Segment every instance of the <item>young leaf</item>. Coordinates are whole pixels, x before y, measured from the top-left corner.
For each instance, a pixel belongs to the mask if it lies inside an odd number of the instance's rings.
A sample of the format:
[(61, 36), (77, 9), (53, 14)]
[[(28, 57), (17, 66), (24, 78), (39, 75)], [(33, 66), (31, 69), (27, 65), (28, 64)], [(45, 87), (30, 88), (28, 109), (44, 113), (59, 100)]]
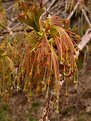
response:
[(43, 10), (42, 6), (41, 9), (35, 2), (32, 6), (31, 5), (29, 9), (26, 4), (22, 3), (21, 5), (20, 3), (20, 7), (22, 4), (22, 13), (20, 14), (19, 15), (18, 19), (22, 22), (23, 22), (30, 26), (36, 31), (40, 31), (40, 24), (39, 23), (40, 17), (43, 11)]

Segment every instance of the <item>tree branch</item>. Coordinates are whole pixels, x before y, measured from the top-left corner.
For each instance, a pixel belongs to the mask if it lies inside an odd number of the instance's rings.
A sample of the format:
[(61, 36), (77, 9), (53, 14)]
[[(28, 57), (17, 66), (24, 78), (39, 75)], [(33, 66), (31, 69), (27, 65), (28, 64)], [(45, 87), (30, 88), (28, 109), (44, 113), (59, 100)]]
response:
[(80, 51), (82, 51), (86, 45), (90, 42), (91, 38), (91, 28), (87, 30), (85, 34), (81, 39), (81, 41), (78, 45), (78, 49), (79, 49), (77, 52), (77, 56), (79, 56)]

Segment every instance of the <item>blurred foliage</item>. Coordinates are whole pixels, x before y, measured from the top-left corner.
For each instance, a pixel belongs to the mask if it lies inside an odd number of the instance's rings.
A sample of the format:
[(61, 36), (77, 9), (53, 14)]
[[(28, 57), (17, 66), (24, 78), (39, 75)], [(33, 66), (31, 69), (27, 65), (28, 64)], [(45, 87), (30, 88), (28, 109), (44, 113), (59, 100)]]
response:
[[(83, 36), (85, 32), (89, 27), (89, 26), (82, 12), (83, 7), (87, 15), (89, 20), (91, 20), (91, 0), (81, 0), (79, 6), (76, 10), (76, 11), (72, 17), (71, 20), (71, 24), (72, 28), (75, 32), (81, 34), (79, 35)], [(70, 14), (73, 10), (75, 6), (78, 1), (76, 0), (67, 0), (67, 6), (65, 8), (68, 14)]]
[(7, 105), (5, 103), (1, 103), (0, 101), (0, 121), (11, 121), (9, 115), (8, 114), (9, 110)]
[(37, 100), (36, 100), (32, 102), (32, 107), (35, 108), (39, 108), (40, 104), (41, 103)]
[(6, 13), (3, 7), (0, 5), (0, 31), (7, 26), (7, 22)]

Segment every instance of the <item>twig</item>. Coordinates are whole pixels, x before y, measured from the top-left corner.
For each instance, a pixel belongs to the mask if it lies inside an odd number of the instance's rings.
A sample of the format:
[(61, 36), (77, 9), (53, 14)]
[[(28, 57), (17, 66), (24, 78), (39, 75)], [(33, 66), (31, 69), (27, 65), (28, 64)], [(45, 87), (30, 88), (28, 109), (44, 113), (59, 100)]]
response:
[[(18, 33), (16, 32), (20, 33), (18, 32), (24, 32), (24, 28), (18, 28), (20, 29), (15, 29), (11, 31), (14, 33)], [(0, 35), (2, 39), (2, 36), (6, 35), (10, 32), (6, 31), (2, 31), (4, 32), (0, 32)], [(32, 29), (28, 29), (25, 31), (30, 32), (32, 31)]]
[(11, 9), (12, 9), (13, 6), (12, 5), (5, 10), (8, 11)]
[(86, 14), (85, 10), (82, 8), (82, 12), (87, 22), (91, 29), (91, 23), (87, 15)]
[(10, 29), (14, 30), (15, 28), (20, 26), (22, 24), (20, 22), (16, 24)]
[(7, 28), (2, 24), (0, 22), (0, 26), (5, 29)]
[(0, 23), (0, 26), (4, 28), (4, 30), (5, 28), (8, 34), (9, 32), (11, 36), (12, 32), (11, 28), (7, 27), (6, 27)]
[(11, 24), (18, 21), (17, 17), (11, 19), (7, 17), (7, 18), (10, 22), (8, 26), (11, 26)]
[(51, 7), (55, 4), (56, 0), (53, 0), (51, 4), (41, 16), (42, 19), (49, 11)]
[(86, 49), (84, 55), (83, 68), (83, 73), (87, 72), (86, 71), (87, 62), (88, 62), (89, 50), (88, 45), (86, 45)]
[(67, 18), (68, 20), (71, 19), (71, 18), (78, 7), (80, 3), (81, 0), (79, 0), (75, 6), (73, 10)]

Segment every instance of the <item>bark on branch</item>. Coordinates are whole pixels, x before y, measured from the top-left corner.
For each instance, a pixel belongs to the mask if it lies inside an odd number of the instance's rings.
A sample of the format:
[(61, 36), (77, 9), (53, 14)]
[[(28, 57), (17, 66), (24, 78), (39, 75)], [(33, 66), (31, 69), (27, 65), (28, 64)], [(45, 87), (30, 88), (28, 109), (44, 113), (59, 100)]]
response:
[(79, 56), (79, 52), (83, 50), (86, 45), (91, 41), (91, 28), (87, 30), (85, 34), (81, 39), (81, 41), (78, 45), (78, 47), (79, 51), (77, 52), (77, 56)]

